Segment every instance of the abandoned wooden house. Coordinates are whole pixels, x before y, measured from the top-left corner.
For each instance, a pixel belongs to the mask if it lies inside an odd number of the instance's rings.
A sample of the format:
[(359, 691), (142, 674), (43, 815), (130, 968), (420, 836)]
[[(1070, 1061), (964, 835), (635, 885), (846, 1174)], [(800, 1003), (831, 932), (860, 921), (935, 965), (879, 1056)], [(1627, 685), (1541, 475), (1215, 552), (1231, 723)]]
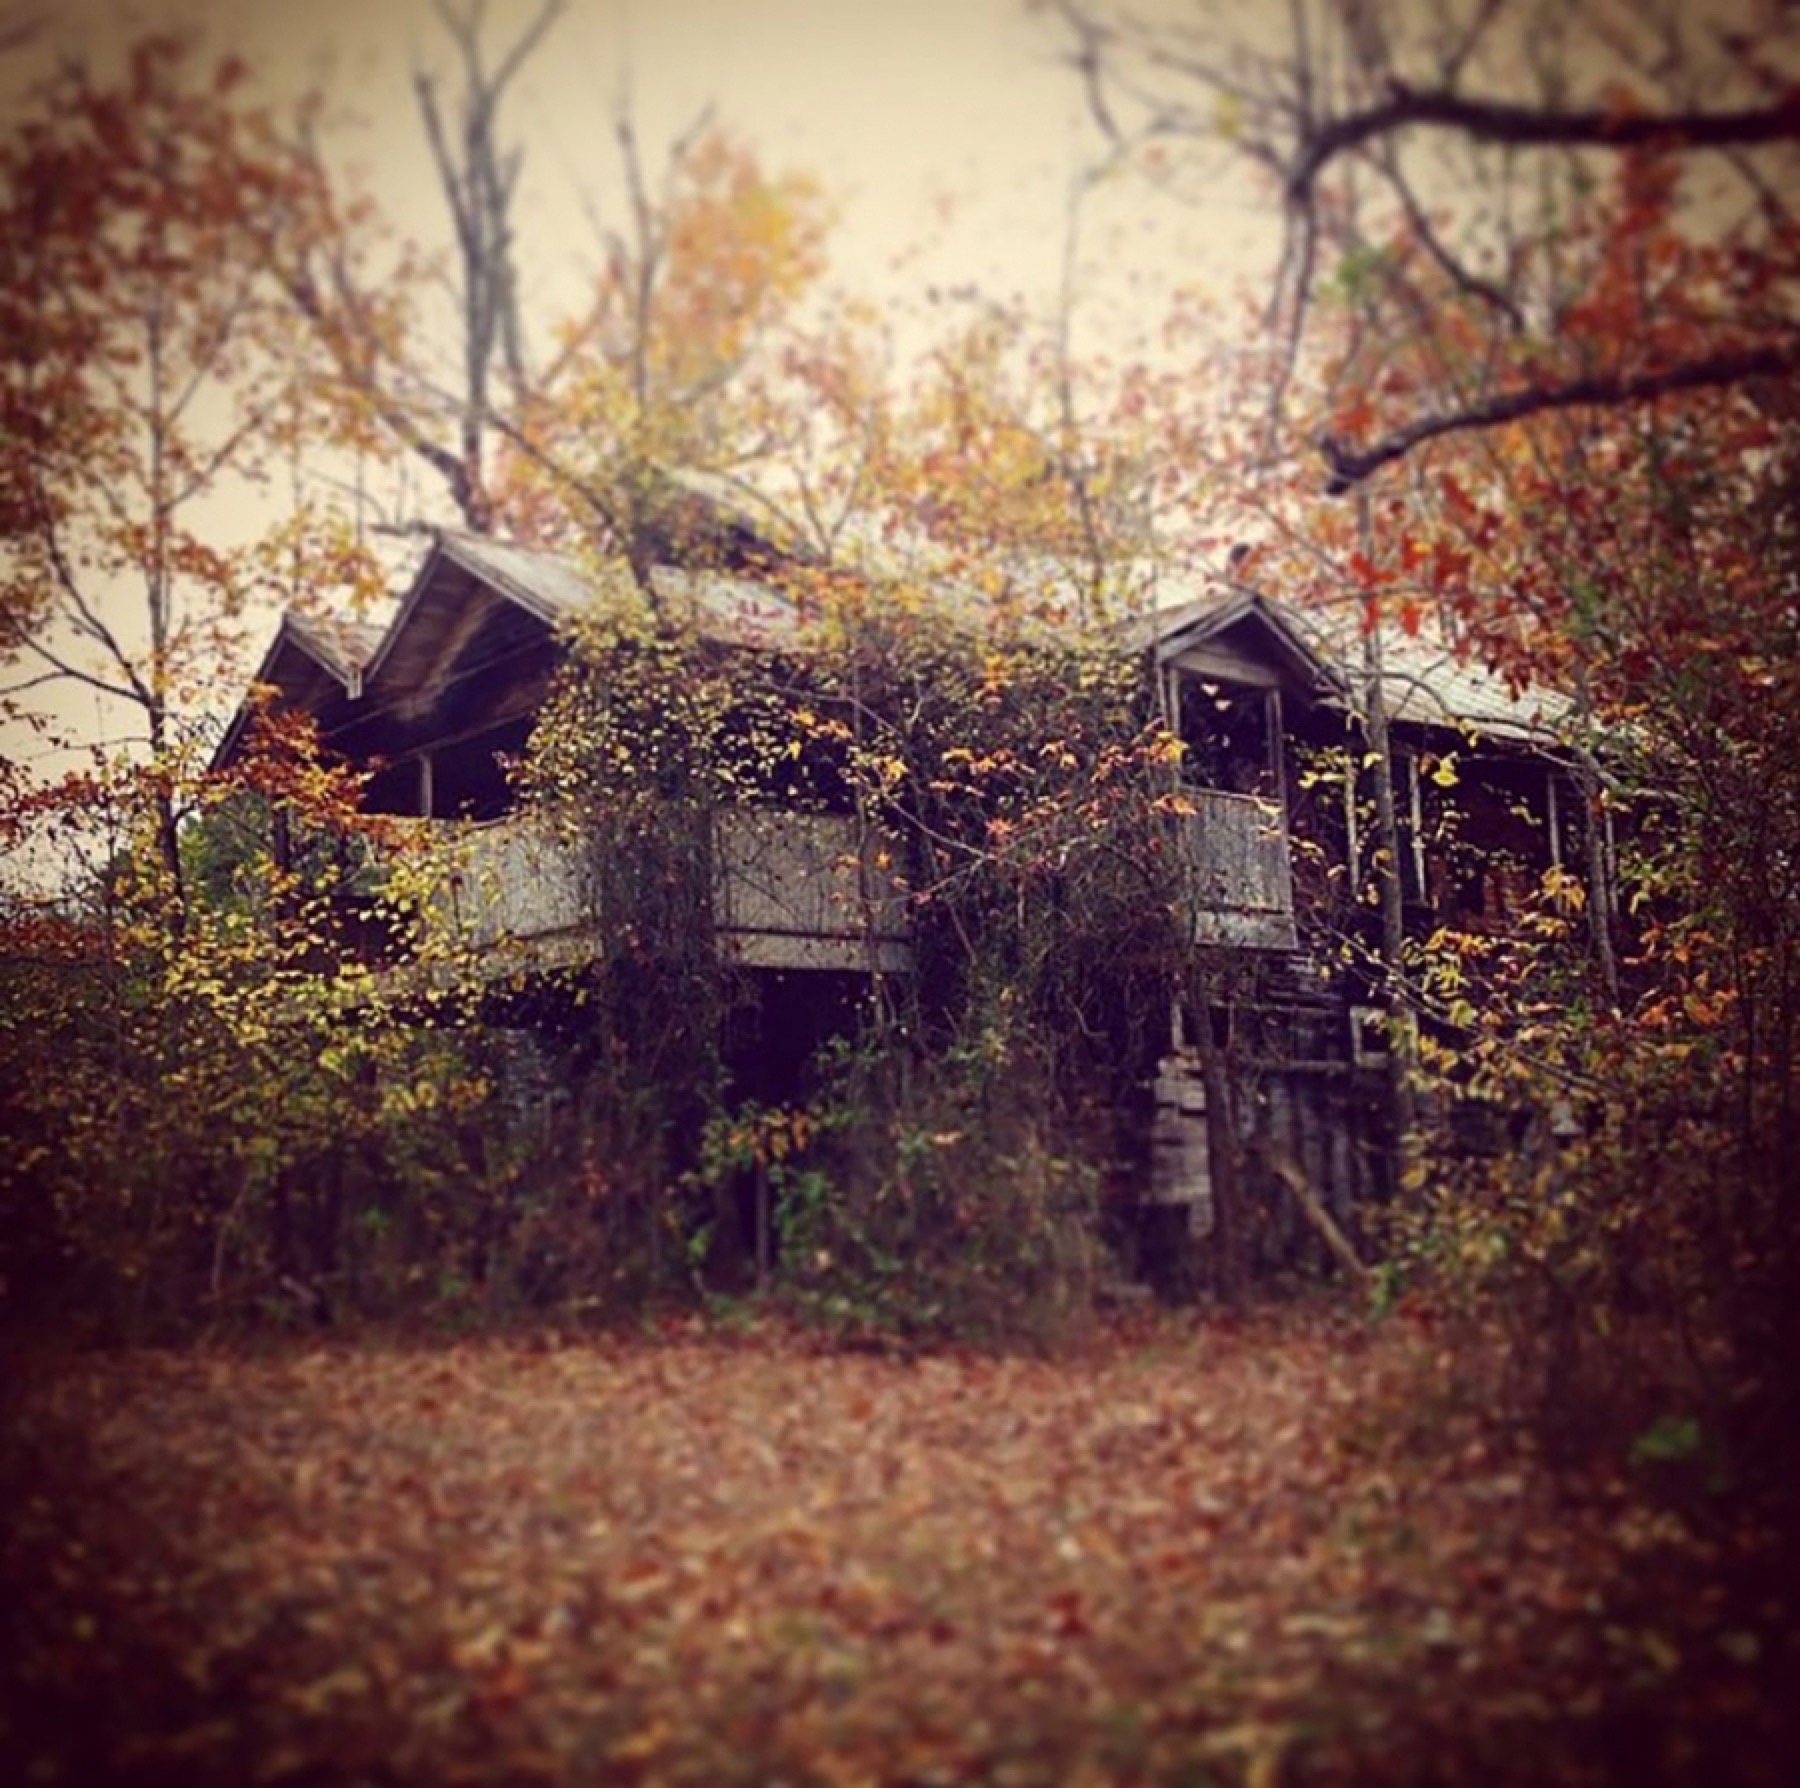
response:
[[(1158, 1054), (1140, 1064), (1145, 1140), (1136, 1195), (1163, 1225), (1203, 1233), (1222, 1146), (1278, 1184), (1298, 1180), (1344, 1225), (1390, 1171), (1386, 1051), (1372, 875), (1377, 845), (1366, 817), (1362, 712), (1368, 689), (1358, 639), (1338, 640), (1315, 619), (1241, 586), (1214, 581), (1133, 621), (1119, 633), (1182, 745), (1177, 828), (1189, 895), (1189, 936), (1219, 995), (1210, 1012), (1171, 1013)], [(506, 766), (522, 757), (565, 650), (564, 626), (596, 601), (593, 580), (569, 561), (492, 540), (445, 532), (434, 540), (385, 629), (288, 615), (257, 672), (275, 703), (306, 710), (331, 753), (369, 771), (364, 805), (429, 827), (442, 882), (435, 921), (514, 979), (583, 962), (624, 917), (598, 906), (578, 849), (515, 797)], [(1560, 739), (1568, 709), (1555, 695), (1511, 692), (1497, 679), (1407, 637), (1387, 642), (1381, 689), (1391, 716), (1401, 880), (1409, 929), (1505, 930), (1551, 865), (1575, 863), (1590, 823)], [(743, 1061), (744, 1086), (757, 1098), (777, 1098), (872, 978), (908, 976), (913, 959), (906, 885), (845, 813), (784, 810), (776, 803), (722, 809), (710, 823), (710, 923), (718, 962), (770, 985), (769, 1018)], [(722, 649), (753, 655), (792, 647), (803, 620), (757, 556), (714, 557), (704, 570), (662, 564), (652, 574), (659, 601)], [(1227, 1052), (1233, 1079), (1228, 1120), (1203, 1059), (1213, 1045)], [(234, 719), (216, 758), (228, 764), (246, 745), (249, 707)]]

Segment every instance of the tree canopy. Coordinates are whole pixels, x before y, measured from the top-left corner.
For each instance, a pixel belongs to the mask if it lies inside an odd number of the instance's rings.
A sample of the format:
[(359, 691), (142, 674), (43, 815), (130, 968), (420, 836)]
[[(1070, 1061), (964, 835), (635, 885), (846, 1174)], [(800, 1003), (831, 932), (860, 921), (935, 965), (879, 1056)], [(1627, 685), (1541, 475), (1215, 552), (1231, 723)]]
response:
[[(1485, 0), (1418, 6), (1359, 0), (1298, 0), (1280, 11), (1202, 0), (1173, 14), (1056, 0), (1094, 114), (1110, 135), (1153, 158), (1167, 180), (1203, 178), (1235, 162), (1256, 173), (1283, 209), (1285, 244), (1265, 315), (1285, 346), (1269, 405), (1277, 417), (1294, 379), (1300, 346), (1347, 302), (1370, 354), (1344, 370), (1337, 406), (1316, 434), (1329, 489), (1342, 492), (1429, 440), (1549, 413), (1731, 388), (1788, 408), (1800, 353), (1795, 326), (1796, 220), (1789, 200), (1800, 138), (1800, 31), (1789, 9), (1752, 0), (1721, 7)], [(1393, 350), (1401, 361), (1375, 377), (1375, 361)]]

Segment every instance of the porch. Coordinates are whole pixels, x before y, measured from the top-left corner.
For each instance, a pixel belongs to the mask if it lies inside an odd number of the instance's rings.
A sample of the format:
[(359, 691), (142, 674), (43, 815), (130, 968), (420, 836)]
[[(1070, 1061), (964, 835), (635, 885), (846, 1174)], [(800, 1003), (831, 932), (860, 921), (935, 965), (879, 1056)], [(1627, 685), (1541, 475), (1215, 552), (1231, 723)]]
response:
[(1178, 832), (1194, 921), (1193, 942), (1212, 947), (1288, 951), (1298, 948), (1288, 836), (1281, 805), (1258, 796), (1191, 787), (1183, 790)]
[[(701, 843), (710, 889), (707, 905), (715, 948), (722, 963), (743, 968), (901, 973), (912, 967), (905, 893), (890, 844), (846, 816), (736, 807), (708, 815)], [(596, 847), (569, 821), (538, 810), (522, 810), (490, 822), (424, 822), (404, 873), (424, 918), (422, 943), (429, 954), (471, 954), (494, 968), (563, 966), (597, 956), (630, 915), (607, 911), (594, 868)]]

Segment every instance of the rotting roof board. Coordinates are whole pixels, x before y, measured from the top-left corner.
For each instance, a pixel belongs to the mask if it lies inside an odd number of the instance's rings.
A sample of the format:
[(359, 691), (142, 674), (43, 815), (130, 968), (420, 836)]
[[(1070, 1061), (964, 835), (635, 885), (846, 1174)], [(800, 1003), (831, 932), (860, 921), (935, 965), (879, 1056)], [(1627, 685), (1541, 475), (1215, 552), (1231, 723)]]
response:
[(439, 535), (438, 550), (549, 624), (590, 607), (597, 597), (597, 587), (585, 571), (571, 559), (486, 538), (447, 531)]
[(653, 568), (650, 579), (656, 594), (674, 610), (683, 610), (703, 636), (722, 643), (765, 648), (795, 643), (800, 629), (800, 612), (791, 597), (771, 584), (744, 577), (709, 571), (692, 572), (667, 566)]
[[(291, 640), (351, 690), (380, 646), (386, 630), (373, 624), (337, 614), (315, 614), (290, 610), (283, 615), (282, 630)], [(279, 632), (264, 661), (264, 670), (270, 668), (283, 640)]]
[[(294, 649), (325, 671), (353, 698), (361, 693), (363, 673), (383, 642), (385, 629), (344, 615), (309, 613), (291, 609), (283, 613), (277, 631), (251, 680), (252, 684), (275, 684), (278, 665), (285, 650)], [(214, 769), (227, 762), (234, 753), (248, 721), (250, 706), (247, 696), (234, 712), (214, 750), (211, 763)]]
[(1341, 674), (1331, 655), (1320, 650), (1320, 643), (1296, 624), (1294, 612), (1254, 591), (1234, 589), (1189, 600), (1173, 610), (1157, 611), (1132, 619), (1123, 630), (1123, 637), (1131, 643), (1153, 647), (1160, 662), (1174, 658), (1191, 647), (1202, 645), (1247, 622), (1261, 628), (1290, 673), (1302, 683), (1323, 693), (1337, 686)]
[[(1537, 684), (1515, 691), (1503, 676), (1472, 658), (1461, 657), (1446, 643), (1389, 629), (1382, 636), (1383, 686), (1391, 719), (1407, 724), (1468, 729), (1486, 737), (1544, 744), (1560, 740), (1575, 711), (1572, 699), (1560, 691)], [(1331, 623), (1317, 612), (1288, 608), (1296, 625), (1316, 641), (1320, 654), (1333, 656), (1347, 677), (1354, 678), (1360, 662), (1360, 628)]]
[[(727, 573), (688, 570), (666, 565), (653, 567), (650, 581), (657, 596), (688, 619), (707, 637), (726, 643), (766, 645), (790, 640), (797, 630), (798, 612), (790, 597), (769, 583)], [(561, 556), (471, 535), (447, 532), (439, 536), (438, 551), (549, 625), (590, 610), (600, 596), (596, 582), (577, 562)], [(400, 631), (411, 607), (428, 582), (433, 560), (428, 559), (390, 631), (390, 639)]]

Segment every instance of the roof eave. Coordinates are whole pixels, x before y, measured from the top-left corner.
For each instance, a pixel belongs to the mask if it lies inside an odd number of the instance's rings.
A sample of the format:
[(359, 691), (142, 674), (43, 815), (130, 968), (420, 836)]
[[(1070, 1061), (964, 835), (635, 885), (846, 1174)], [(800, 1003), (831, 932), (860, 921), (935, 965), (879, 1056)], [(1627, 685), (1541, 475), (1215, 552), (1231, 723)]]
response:
[[(440, 534), (437, 538), (435, 550), (470, 575), (480, 580), (537, 619), (552, 626), (564, 617), (565, 611), (558, 605), (551, 603), (496, 565), (482, 560), (476, 554), (463, 550), (461, 541), (453, 534)], [(393, 631), (397, 631), (405, 609), (397, 619)]]
[(1343, 677), (1287, 620), (1279, 608), (1258, 592), (1239, 587), (1225, 600), (1184, 621), (1154, 640), (1155, 662), (1160, 666), (1246, 620), (1256, 620), (1273, 638), (1286, 670), (1304, 687), (1324, 692), (1338, 692), (1347, 689)]
[[(337, 681), (351, 700), (358, 700), (363, 692), (365, 669), (336, 660), (295, 626), (293, 611), (284, 611), (275, 634), (250, 681), (252, 687), (270, 683), (277, 659), (284, 646), (291, 645)], [(247, 696), (238, 705), (209, 761), (208, 771), (215, 772), (226, 767), (235, 753), (248, 725), (252, 704)]]
[(373, 683), (383, 668), (395, 644), (429, 587), (437, 566), (446, 553), (446, 544), (442, 533), (436, 535), (379, 645), (363, 669), (364, 685)]

